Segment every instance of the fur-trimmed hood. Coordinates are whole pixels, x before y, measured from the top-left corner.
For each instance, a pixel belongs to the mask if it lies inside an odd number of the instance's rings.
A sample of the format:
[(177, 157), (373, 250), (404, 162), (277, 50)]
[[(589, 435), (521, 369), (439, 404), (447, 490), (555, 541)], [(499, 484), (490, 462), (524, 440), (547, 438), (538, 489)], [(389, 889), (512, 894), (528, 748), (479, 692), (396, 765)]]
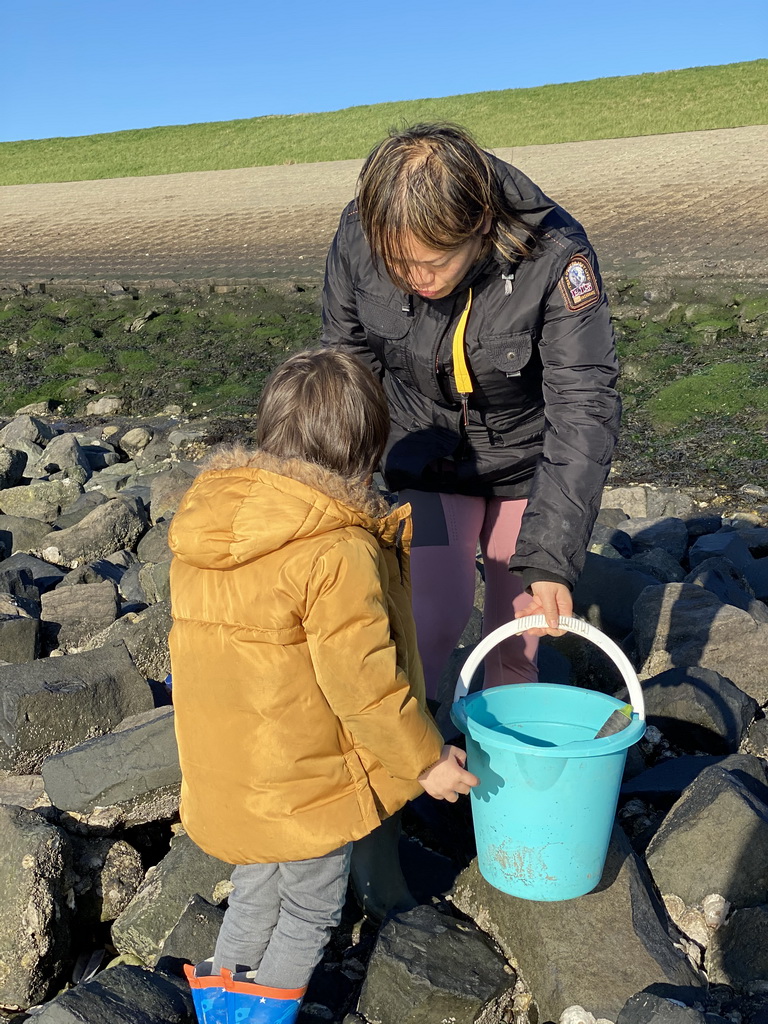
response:
[(174, 554), (183, 561), (200, 568), (221, 569), (234, 568), (280, 548), (293, 539), (320, 535), (344, 526), (359, 525), (387, 544), (394, 541), (401, 524), (410, 515), (407, 507), (391, 510), (383, 497), (363, 483), (348, 480), (317, 465), (296, 459), (281, 460), (260, 450), (235, 446), (217, 450), (204, 463), (203, 470), (192, 485), (175, 516), (169, 532), (169, 544)]

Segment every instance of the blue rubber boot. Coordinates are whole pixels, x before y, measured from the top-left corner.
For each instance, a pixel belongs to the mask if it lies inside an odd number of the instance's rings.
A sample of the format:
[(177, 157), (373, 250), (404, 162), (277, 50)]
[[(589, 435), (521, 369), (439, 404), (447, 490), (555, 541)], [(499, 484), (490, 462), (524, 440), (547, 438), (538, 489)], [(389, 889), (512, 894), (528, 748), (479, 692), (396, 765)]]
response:
[(298, 989), (280, 989), (260, 985), (250, 980), (255, 972), (244, 972), (233, 975), (227, 991), (228, 1024), (293, 1024), (297, 1017), (306, 988)]
[(231, 972), (224, 970), (218, 975), (211, 974), (212, 958), (195, 966), (184, 965), (184, 973), (190, 987), (197, 1019), (200, 1024), (228, 1024), (227, 990), (231, 982)]

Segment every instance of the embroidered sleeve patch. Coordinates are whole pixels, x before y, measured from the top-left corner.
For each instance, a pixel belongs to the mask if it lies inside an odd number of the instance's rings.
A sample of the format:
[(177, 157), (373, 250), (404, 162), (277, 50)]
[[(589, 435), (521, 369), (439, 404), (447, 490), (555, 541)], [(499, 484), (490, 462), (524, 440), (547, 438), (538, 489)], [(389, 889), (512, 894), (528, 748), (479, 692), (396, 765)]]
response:
[(601, 297), (593, 269), (588, 259), (584, 256), (579, 255), (572, 258), (566, 267), (559, 284), (567, 309), (573, 312), (587, 308), (594, 304)]

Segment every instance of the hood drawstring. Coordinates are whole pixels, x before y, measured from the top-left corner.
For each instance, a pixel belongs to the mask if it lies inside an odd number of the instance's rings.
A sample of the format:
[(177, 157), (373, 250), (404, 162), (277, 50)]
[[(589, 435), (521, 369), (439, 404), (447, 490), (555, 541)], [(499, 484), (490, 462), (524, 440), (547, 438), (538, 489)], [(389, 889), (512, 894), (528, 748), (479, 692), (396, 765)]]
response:
[(504, 286), (504, 292), (507, 296), (513, 293), (513, 284), (515, 275), (514, 272), (506, 274), (502, 272), (501, 276), (505, 283)]

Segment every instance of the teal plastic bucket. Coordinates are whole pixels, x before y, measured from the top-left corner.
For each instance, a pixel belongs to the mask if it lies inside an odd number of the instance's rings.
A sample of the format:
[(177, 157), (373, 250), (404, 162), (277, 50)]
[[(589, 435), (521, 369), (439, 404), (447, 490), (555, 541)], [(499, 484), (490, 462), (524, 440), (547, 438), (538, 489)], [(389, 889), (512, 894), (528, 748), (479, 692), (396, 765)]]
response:
[(474, 672), (490, 650), (507, 637), (546, 624), (543, 616), (532, 616), (502, 626), (480, 642), (462, 669), (451, 714), (455, 724), (467, 736), (467, 768), (481, 779), (470, 795), (480, 871), (489, 883), (504, 892), (528, 900), (550, 901), (571, 899), (589, 893), (600, 881), (611, 835), (627, 751), (645, 732), (645, 713), (641, 687), (629, 660), (609, 638), (581, 620), (561, 617), (560, 628), (583, 635), (605, 650), (618, 666), (628, 686), (634, 713), (628, 726), (616, 734), (598, 739), (593, 737), (613, 711), (627, 702), (595, 691), (565, 685), (544, 683), (497, 686), (466, 696)]

